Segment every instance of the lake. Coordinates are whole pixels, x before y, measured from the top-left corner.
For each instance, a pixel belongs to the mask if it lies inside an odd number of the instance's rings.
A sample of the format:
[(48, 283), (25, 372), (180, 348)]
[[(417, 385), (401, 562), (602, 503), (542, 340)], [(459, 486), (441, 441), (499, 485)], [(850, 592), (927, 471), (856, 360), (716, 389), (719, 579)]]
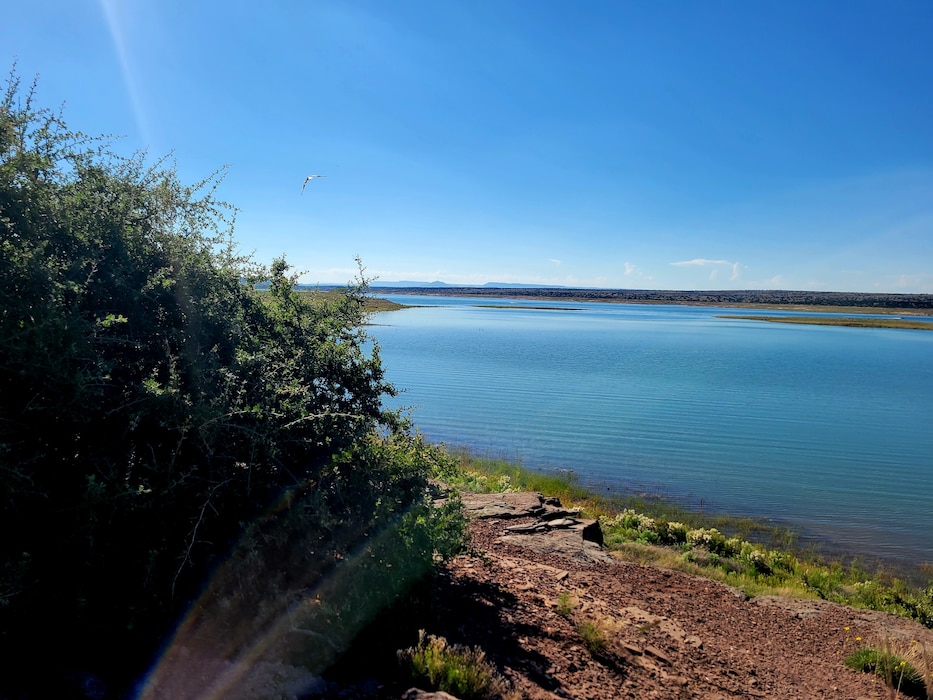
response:
[[(682, 306), (528, 301), (399, 295), (386, 298), (420, 307), (373, 315), (371, 334), (379, 343), (388, 379), (404, 392), (389, 405), (410, 407), (415, 424), (428, 439), (518, 460), (529, 468), (572, 469), (584, 483), (606, 489), (656, 494), (697, 509), (772, 519), (816, 538), (829, 547), (916, 563), (933, 559), (933, 331), (795, 325), (716, 318), (748, 310)], [(482, 308), (482, 304), (504, 305), (510, 308)]]

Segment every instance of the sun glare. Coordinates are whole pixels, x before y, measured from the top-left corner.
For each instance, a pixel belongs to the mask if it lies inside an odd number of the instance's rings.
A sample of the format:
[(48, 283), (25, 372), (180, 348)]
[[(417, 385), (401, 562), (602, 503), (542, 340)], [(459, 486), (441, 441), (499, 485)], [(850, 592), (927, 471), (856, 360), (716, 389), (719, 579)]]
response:
[(140, 140), (145, 144), (151, 143), (151, 135), (147, 125), (132, 65), (128, 55), (127, 44), (120, 16), (120, 9), (116, 0), (98, 0), (102, 13), (105, 17), (116, 56), (119, 63), (125, 89), (131, 105), (135, 122)]

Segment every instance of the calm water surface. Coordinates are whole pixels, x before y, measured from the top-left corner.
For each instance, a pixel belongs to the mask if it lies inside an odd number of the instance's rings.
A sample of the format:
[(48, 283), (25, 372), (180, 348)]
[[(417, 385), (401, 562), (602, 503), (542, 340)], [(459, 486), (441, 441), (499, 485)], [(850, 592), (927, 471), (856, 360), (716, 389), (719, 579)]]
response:
[[(647, 491), (711, 510), (771, 518), (801, 528), (833, 546), (915, 562), (933, 559), (933, 331), (823, 327), (720, 319), (716, 315), (744, 311), (682, 306), (529, 302), (499, 299), (393, 296), (393, 301), (427, 306), (375, 315), (371, 332), (380, 344), (388, 378), (404, 391), (392, 404), (411, 407), (415, 423), (428, 438), (512, 457), (531, 467), (572, 469), (587, 482), (612, 489)], [(516, 308), (480, 308), (477, 304), (501, 304)]]

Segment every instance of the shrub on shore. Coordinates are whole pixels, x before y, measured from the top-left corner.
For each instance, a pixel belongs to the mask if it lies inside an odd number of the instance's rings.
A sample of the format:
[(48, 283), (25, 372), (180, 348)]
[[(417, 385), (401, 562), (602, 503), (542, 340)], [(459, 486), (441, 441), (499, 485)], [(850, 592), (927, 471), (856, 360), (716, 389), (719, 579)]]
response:
[[(362, 276), (342, 292), (311, 301), (294, 290), (296, 280), (283, 258), (264, 268), (238, 253), (233, 235), (234, 208), (216, 197), (222, 171), (192, 186), (181, 183), (167, 160), (150, 164), (144, 153), (125, 158), (114, 153), (110, 141), (71, 131), (59, 113), (36, 106), (35, 87), (22, 90), (14, 69), (0, 98), (0, 498), (0, 651), (11, 670), (48, 652), (51, 637), (72, 666), (91, 671), (101, 662), (130, 676), (143, 667), (183, 614), (233, 551), (239, 571), (210, 595), (251, 600), (252, 628), (293, 602), (288, 598), (336, 568), (355, 551), (369, 551), (369, 566), (401, 582), (430, 568), (435, 552), (456, 539), (455, 518), (435, 515), (426, 496), (427, 479), (440, 457), (381, 402), (394, 391), (365, 332), (366, 279)], [(384, 533), (393, 533), (391, 547), (369, 547)]]

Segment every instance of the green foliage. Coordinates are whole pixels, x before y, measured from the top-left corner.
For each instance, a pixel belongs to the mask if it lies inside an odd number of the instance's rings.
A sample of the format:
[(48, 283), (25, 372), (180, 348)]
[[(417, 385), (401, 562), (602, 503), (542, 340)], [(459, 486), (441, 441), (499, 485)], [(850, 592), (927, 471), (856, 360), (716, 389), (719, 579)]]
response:
[(449, 644), (445, 638), (427, 634), (421, 629), (417, 646), (398, 651), (399, 662), (409, 670), (414, 680), (427, 684), (431, 689), (446, 692), (464, 700), (481, 700), (512, 697), (507, 682), (485, 658), (484, 652), (480, 648)]
[(874, 674), (882, 678), (888, 686), (907, 697), (922, 698), (927, 698), (926, 687), (921, 673), (909, 662), (892, 652), (880, 650), (870, 647), (865, 647), (856, 651), (845, 659), (845, 665), (856, 670)]
[[(170, 163), (114, 154), (108, 141), (70, 131), (60, 115), (35, 106), (35, 86), (23, 91), (14, 71), (0, 102), (0, 500), (0, 653), (33, 653), (52, 628), (60, 645), (78, 639), (98, 657), (149, 653), (174, 619), (198, 594), (205, 579), (232, 551), (273, 589), (283, 594), (334, 565), (310, 559), (308, 551), (348, 552), (378, 533), (393, 532), (399, 541), (371, 549), (374, 567), (394, 565), (402, 582), (429, 569), (436, 552), (448, 553), (460, 546), (455, 505), (435, 513), (426, 498), (427, 479), (438, 459), (381, 400), (395, 391), (385, 380), (377, 349), (364, 334), (366, 283), (362, 276), (342, 293), (312, 300), (298, 293), (284, 257), (266, 269), (239, 255), (231, 233), (235, 210), (215, 197), (222, 170), (192, 186), (182, 185)], [(259, 281), (268, 282), (268, 292), (254, 291)]]
[(716, 569), (726, 574), (722, 579), (753, 594), (773, 588), (801, 586), (803, 590), (826, 600), (894, 613), (914, 619), (928, 627), (933, 626), (933, 587), (924, 590), (909, 587), (899, 580), (880, 576), (873, 578), (855, 567), (845, 568), (839, 564), (827, 564), (816, 561), (804, 562), (792, 552), (772, 549), (734, 537), (727, 537), (716, 528), (690, 528), (682, 523), (648, 516), (630, 509), (624, 509), (613, 516), (603, 515), (600, 519), (606, 542), (616, 546), (630, 542), (648, 545), (666, 545), (684, 549), (684, 560), (709, 570)]
[(915, 619), (926, 627), (933, 628), (933, 586), (923, 589), (912, 589), (897, 579), (886, 582), (879, 580), (866, 579), (854, 583), (847, 591), (849, 597), (859, 606), (878, 610), (882, 610)]

